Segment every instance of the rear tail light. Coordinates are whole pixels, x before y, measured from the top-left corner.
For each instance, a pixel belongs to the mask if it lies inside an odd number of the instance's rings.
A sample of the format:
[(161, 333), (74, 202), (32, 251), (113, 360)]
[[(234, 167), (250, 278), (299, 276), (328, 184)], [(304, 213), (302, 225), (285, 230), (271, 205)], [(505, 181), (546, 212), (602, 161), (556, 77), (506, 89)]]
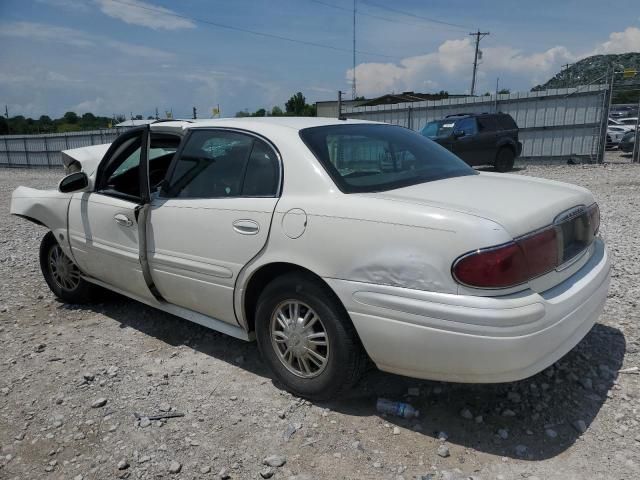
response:
[[(558, 238), (559, 226), (553, 225), (546, 228), (518, 238), (513, 241), (499, 246), (476, 250), (459, 257), (452, 266), (452, 273), (455, 279), (460, 283), (471, 287), (492, 289), (499, 288), (506, 288), (522, 284), (557, 268), (565, 259), (560, 249), (561, 243)], [(588, 217), (591, 240), (599, 229), (599, 210), (597, 204), (593, 204), (585, 211)]]

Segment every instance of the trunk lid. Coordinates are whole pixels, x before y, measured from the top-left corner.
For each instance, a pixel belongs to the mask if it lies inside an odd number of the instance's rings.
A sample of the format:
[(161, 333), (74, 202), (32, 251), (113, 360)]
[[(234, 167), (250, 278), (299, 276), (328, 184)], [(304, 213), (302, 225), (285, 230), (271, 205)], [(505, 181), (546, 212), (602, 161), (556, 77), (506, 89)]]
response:
[(100, 144), (91, 146), (65, 150), (61, 152), (62, 154), (62, 161), (65, 167), (65, 171), (67, 174), (79, 171), (84, 171), (88, 176), (92, 175), (101, 160), (111, 144)]
[(579, 205), (587, 206), (595, 202), (592, 194), (586, 189), (570, 184), (516, 175), (483, 172), (478, 175), (458, 177), (435, 181), (383, 192), (366, 194), (373, 197), (398, 202), (427, 205), (457, 211), (491, 220), (499, 224), (515, 238), (552, 224), (559, 214)]

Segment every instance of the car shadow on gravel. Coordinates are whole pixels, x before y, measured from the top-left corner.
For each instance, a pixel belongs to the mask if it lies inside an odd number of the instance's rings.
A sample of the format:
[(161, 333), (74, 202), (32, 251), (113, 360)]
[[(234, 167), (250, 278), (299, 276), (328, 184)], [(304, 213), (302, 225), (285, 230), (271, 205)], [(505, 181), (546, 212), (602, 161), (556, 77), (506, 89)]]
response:
[[(620, 330), (597, 323), (590, 332), (573, 350), (551, 367), (528, 379), (516, 382), (497, 384), (464, 384), (418, 380), (382, 372), (372, 367), (354, 389), (339, 401), (316, 404), (344, 414), (356, 416), (381, 416), (376, 410), (376, 400), (382, 398), (407, 402), (421, 411), (418, 419), (409, 419), (384, 416), (385, 422), (436, 439), (444, 432), (449, 446), (456, 445), (486, 453), (525, 460), (539, 460), (554, 457), (569, 448), (592, 423), (604, 403), (621, 367), (626, 349), (625, 337)], [(259, 355), (256, 345), (233, 338), (114, 294), (114, 300), (89, 308), (119, 322), (122, 328), (132, 328), (174, 347), (185, 346), (263, 377), (271, 378)], [(282, 389), (281, 385), (274, 381), (274, 387)], [(66, 304), (63, 308), (74, 309)]]
[(375, 409), (376, 398), (384, 398), (409, 403), (420, 411), (420, 418), (408, 420), (389, 416), (385, 417), (386, 422), (436, 438), (444, 431), (448, 445), (456, 445), (496, 455), (527, 460), (540, 460), (554, 457), (569, 448), (592, 423), (606, 400), (621, 367), (626, 349), (626, 342), (622, 331), (597, 323), (587, 336), (569, 353), (549, 368), (530, 378), (521, 381), (498, 384), (464, 384), (415, 380), (372, 370), (361, 382), (350, 398), (329, 407), (347, 414), (364, 415), (378, 415)]

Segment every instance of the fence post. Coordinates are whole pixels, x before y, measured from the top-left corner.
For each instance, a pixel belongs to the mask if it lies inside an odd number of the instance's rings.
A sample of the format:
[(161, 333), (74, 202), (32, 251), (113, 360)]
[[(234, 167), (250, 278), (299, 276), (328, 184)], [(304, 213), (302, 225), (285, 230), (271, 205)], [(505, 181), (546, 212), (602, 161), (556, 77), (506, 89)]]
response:
[(11, 159), (8, 144), (7, 138), (5, 137), (4, 136), (5, 149), (7, 157), (7, 160), (8, 166), (11, 166)]
[(31, 165), (29, 159), (29, 153), (27, 149), (28, 148), (27, 145), (26, 137), (23, 136), (23, 144), (24, 148), (25, 156), (27, 167), (30, 167)]
[(50, 153), (48, 143), (48, 138), (50, 137), (44, 136), (44, 142), (46, 155), (47, 163), (48, 166), (51, 167)]
[(407, 115), (408, 113), (407, 121), (407, 125), (409, 129), (413, 130), (413, 122), (412, 111), (412, 107), (410, 104), (408, 107)]
[(640, 147), (639, 143), (640, 139), (640, 99), (638, 105), (638, 111), (636, 123), (635, 130), (634, 146), (632, 156), (632, 163), (640, 162)]

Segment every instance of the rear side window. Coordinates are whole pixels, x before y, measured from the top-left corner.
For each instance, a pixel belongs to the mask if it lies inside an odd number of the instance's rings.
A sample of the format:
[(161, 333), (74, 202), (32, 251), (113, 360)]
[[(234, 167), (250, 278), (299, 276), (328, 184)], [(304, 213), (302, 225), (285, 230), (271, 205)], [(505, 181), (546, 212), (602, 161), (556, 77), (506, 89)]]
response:
[(504, 130), (514, 130), (518, 128), (517, 125), (511, 116), (506, 114), (504, 115), (500, 115), (497, 117), (499, 129)]
[(479, 131), (483, 132), (486, 131), (494, 131), (498, 129), (498, 126), (496, 117), (491, 115), (491, 116), (478, 117), (477, 120), (478, 121)]
[(452, 177), (478, 174), (474, 170), (456, 156), (436, 143), (421, 135), (408, 129), (396, 126), (375, 124), (348, 124), (307, 128), (300, 131), (300, 137), (324, 167), (341, 191), (345, 193), (376, 192)]
[(475, 135), (478, 131), (478, 127), (474, 118), (470, 117), (459, 120), (455, 124), (454, 133), (464, 132), (465, 136), (470, 136)]
[(166, 196), (177, 198), (219, 198), (249, 196), (276, 196), (279, 182), (279, 165), (274, 151), (265, 142), (252, 136), (236, 132), (220, 130), (194, 130), (188, 138), (172, 173), (165, 191)]

